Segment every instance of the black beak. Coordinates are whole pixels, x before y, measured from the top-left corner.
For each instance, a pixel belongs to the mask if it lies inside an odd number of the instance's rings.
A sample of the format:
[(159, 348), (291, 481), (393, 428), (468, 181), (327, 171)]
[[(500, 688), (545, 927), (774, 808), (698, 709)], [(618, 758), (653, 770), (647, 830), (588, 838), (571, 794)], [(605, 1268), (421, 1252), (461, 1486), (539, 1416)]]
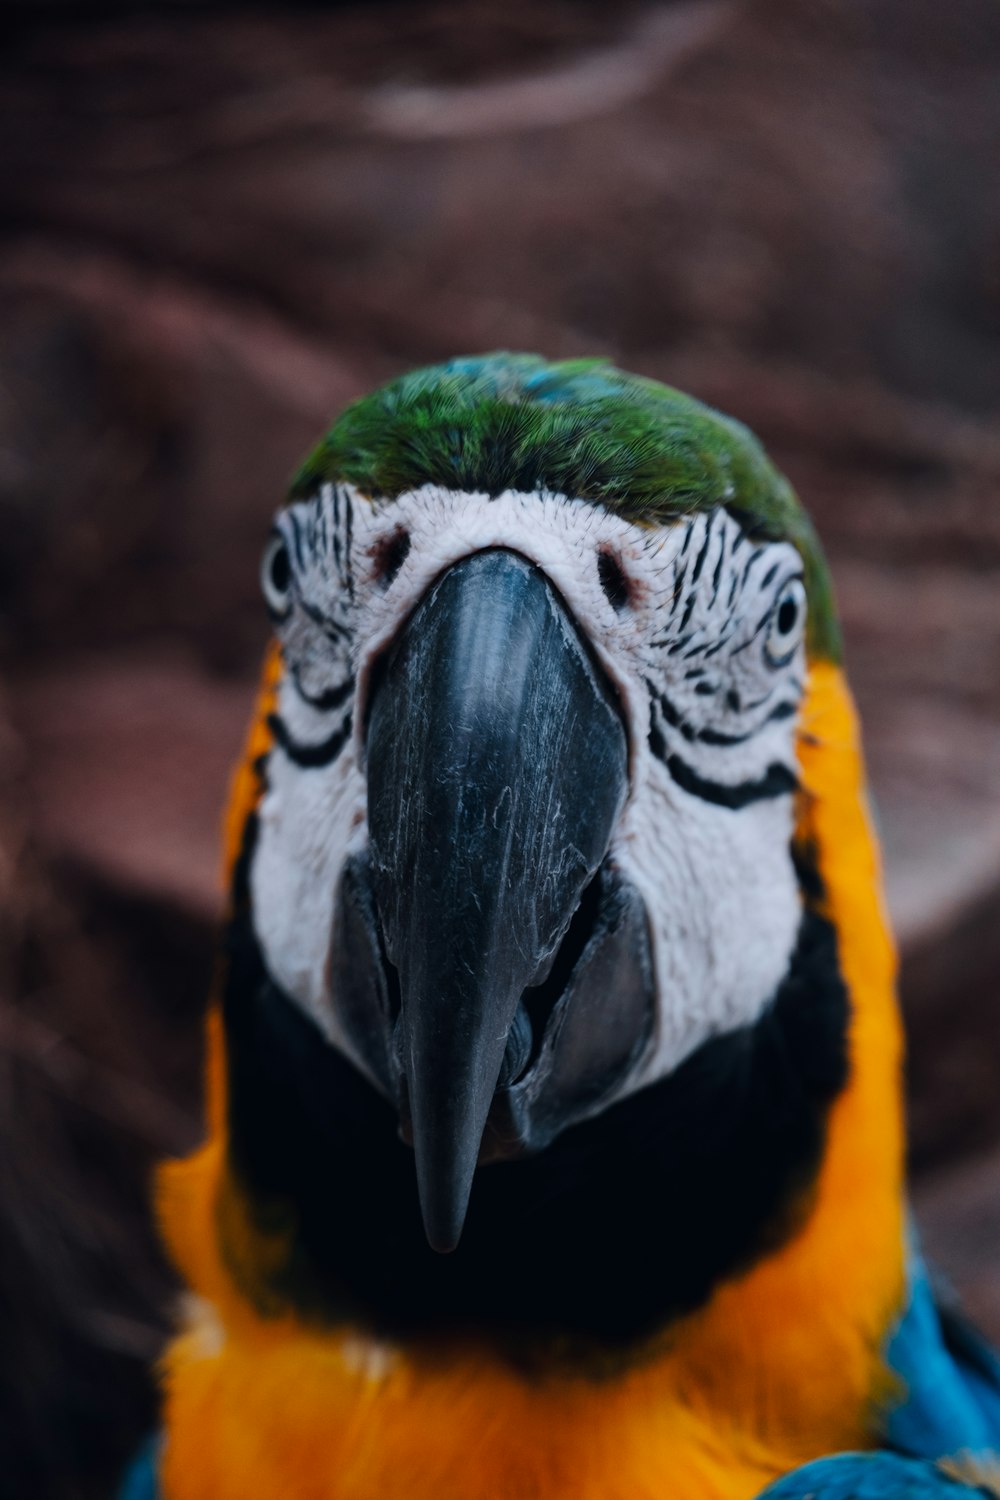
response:
[(385, 957), (397, 972), (399, 1008), (390, 1069), (415, 1152), (420, 1202), (428, 1241), (437, 1250), (450, 1251), (459, 1241), (488, 1116), (497, 1091), (515, 1083), (538, 1048), (523, 992), (543, 983), (589, 883), (603, 862), (627, 789), (627, 740), (615, 695), (552, 586), (539, 569), (511, 551), (495, 550), (466, 557), (441, 577), (422, 600), (376, 670), (367, 723), (368, 809), (372, 893)]

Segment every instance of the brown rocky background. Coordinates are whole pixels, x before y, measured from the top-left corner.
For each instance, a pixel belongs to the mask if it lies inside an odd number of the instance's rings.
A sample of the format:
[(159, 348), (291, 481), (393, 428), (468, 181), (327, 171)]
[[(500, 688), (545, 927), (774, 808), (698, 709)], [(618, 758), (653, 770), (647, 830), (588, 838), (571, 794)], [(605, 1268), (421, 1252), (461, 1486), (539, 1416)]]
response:
[(147, 1200), (150, 1164), (198, 1139), (199, 1024), (217, 915), (216, 832), (229, 764), (237, 752), (266, 624), (255, 592), (259, 547), (289, 471), (339, 405), (402, 368), (458, 352), (507, 347), (606, 355), (733, 411), (758, 431), (810, 503), (834, 565), (881, 820), (909, 1026), (914, 1188), (927, 1244), (981, 1322), (1000, 1338), (1000, 18), (995, 0), (592, 0), (466, 0), (462, 3), (96, 5), (25, 0), (0, 8), (0, 665), (0, 1493), (15, 1500), (97, 1500), (154, 1416), (148, 1371), (166, 1327), (174, 1285), (151, 1240)]

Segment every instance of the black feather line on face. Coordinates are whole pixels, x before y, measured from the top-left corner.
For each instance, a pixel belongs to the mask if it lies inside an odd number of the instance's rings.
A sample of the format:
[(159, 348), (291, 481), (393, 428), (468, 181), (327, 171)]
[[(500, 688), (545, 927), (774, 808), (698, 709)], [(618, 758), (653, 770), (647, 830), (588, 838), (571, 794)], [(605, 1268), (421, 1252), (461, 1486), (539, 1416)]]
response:
[(285, 723), (277, 713), (268, 714), (267, 724), (277, 743), (285, 754), (296, 764), (305, 769), (325, 768), (335, 761), (345, 746), (352, 730), (352, 717), (349, 713), (342, 723), (327, 739), (315, 744), (302, 744), (292, 738)]
[(296, 669), (292, 667), (291, 674), (295, 688), (301, 698), (312, 707), (320, 711), (327, 712), (342, 706), (353, 693), (355, 686), (354, 675), (349, 675), (337, 685), (317, 693), (312, 693), (305, 688)]
[[(651, 701), (651, 724), (655, 716), (655, 708), (658, 707), (666, 723), (678, 730), (689, 743), (698, 742), (718, 747), (733, 747), (747, 743), (755, 738), (768, 724), (793, 717), (797, 710), (797, 705), (787, 701), (780, 703), (754, 727), (740, 734), (727, 734), (711, 727), (697, 728), (688, 722), (666, 694), (659, 692), (653, 683), (646, 679), (646, 685)], [(707, 800), (715, 802), (721, 800), (717, 794), (721, 789), (724, 805), (730, 805), (726, 799), (726, 794), (740, 789), (705, 781), (686, 767), (688, 782), (695, 781), (714, 790)], [(651, 727), (650, 744), (654, 753), (672, 770), (661, 733), (654, 734)], [(696, 693), (703, 689), (703, 683), (695, 686)], [(789, 789), (794, 789), (795, 779), (793, 775)], [(708, 692), (714, 692), (715, 688), (709, 687)]]
[[(704, 801), (733, 810), (738, 810), (758, 801), (769, 800), (782, 795), (789, 795), (797, 789), (798, 781), (793, 771), (779, 762), (771, 763), (762, 777), (732, 785), (707, 779), (701, 776), (678, 755), (667, 753), (665, 763), (675, 783), (684, 790)], [(650, 738), (654, 753), (660, 754), (659, 745)]]
[[(319, 1032), (269, 976), (253, 930), (246, 878), (257, 829), (251, 818), (238, 874), (223, 977), (223, 1005), (229, 1073), (230, 1164), (261, 1227), (292, 1226), (288, 1260), (276, 1271), (233, 1269), (248, 1296), (264, 1311), (288, 1303), (319, 1324), (361, 1326), (385, 1337), (422, 1339), (481, 1334), (516, 1365), (529, 1368), (550, 1359), (626, 1360), (677, 1317), (703, 1304), (717, 1286), (784, 1242), (808, 1209), (810, 1188), (821, 1163), (829, 1105), (847, 1083), (849, 1002), (839, 970), (835, 929), (807, 903), (790, 968), (773, 1001), (756, 1024), (708, 1041), (670, 1075), (568, 1131), (538, 1156), (478, 1170), (462, 1243), (451, 1256), (438, 1256), (425, 1244), (411, 1150), (399, 1140), (395, 1111)], [(819, 888), (813, 866), (802, 872), (804, 895)]]

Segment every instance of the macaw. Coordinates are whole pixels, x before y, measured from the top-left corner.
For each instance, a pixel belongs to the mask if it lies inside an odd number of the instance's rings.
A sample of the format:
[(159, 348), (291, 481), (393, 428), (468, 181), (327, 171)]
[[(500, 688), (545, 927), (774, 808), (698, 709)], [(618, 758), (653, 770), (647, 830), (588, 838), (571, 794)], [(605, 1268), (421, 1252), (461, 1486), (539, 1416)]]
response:
[(130, 1482), (171, 1500), (728, 1500), (907, 1496), (943, 1500), (990, 1485), (1000, 1443), (1000, 1367), (990, 1348), (934, 1299), (906, 1210), (894, 950), (828, 573), (809, 518), (748, 429), (677, 391), (599, 362), (496, 353), (407, 374), (347, 409), (300, 470), (263, 555), (262, 588), (275, 633), (226, 825), (230, 902), (208, 1025), (207, 1141), (194, 1155), (161, 1170), (157, 1203), (164, 1239), (188, 1289), (179, 1330), (163, 1359), (163, 1435)]

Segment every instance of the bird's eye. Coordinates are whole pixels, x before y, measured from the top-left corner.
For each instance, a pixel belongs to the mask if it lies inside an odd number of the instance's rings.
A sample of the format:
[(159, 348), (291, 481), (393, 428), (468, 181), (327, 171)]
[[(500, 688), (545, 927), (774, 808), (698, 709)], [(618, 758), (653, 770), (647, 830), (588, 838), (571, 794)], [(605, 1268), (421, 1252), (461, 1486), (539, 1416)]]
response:
[(277, 619), (284, 619), (290, 611), (292, 594), (292, 572), (288, 549), (281, 536), (275, 536), (270, 539), (263, 555), (260, 574), (263, 593), (270, 613)]
[(802, 579), (794, 578), (787, 583), (778, 598), (771, 615), (765, 642), (765, 654), (770, 664), (776, 667), (786, 665), (791, 659), (802, 638), (806, 616), (806, 594)]

